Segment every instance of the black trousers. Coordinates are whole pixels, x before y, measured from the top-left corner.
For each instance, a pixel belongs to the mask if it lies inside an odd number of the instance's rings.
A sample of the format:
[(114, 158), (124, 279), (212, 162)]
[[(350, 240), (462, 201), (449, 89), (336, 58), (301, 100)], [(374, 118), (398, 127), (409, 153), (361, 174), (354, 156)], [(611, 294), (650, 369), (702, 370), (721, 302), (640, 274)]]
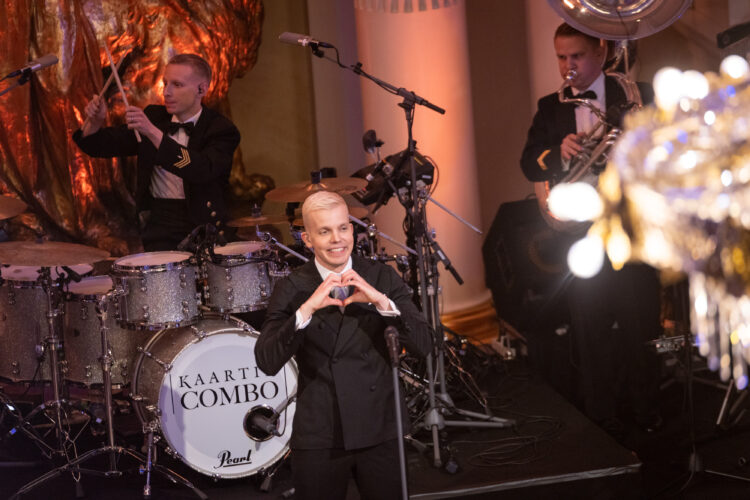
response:
[(193, 227), (188, 218), (186, 201), (177, 199), (152, 199), (150, 214), (141, 234), (142, 244), (146, 252), (176, 250), (179, 243), (192, 231)]
[(397, 440), (393, 439), (375, 446), (356, 450), (331, 449), (311, 450), (292, 449), (291, 462), (295, 492), (295, 499), (304, 500), (345, 500), (349, 479), (353, 477), (363, 500), (396, 500), (401, 498), (401, 487)]
[(589, 418), (598, 423), (619, 416), (620, 403), (625, 404), (636, 421), (648, 421), (658, 410), (659, 360), (653, 349), (646, 345), (647, 341), (657, 338), (660, 332), (660, 284), (655, 269), (643, 264), (630, 264), (615, 273), (607, 261), (598, 275), (589, 279), (573, 279), (568, 294), (575, 347), (580, 365), (581, 387), (585, 412)]

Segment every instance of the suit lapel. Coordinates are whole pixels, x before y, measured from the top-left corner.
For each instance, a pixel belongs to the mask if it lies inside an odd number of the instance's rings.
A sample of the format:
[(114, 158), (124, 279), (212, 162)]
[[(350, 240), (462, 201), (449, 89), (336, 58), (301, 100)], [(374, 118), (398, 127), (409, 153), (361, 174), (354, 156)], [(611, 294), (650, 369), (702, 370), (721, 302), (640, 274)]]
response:
[[(373, 307), (355, 303), (349, 305), (346, 309), (340, 324), (334, 350), (335, 353), (339, 352), (345, 347), (348, 342), (354, 338), (359, 327), (361, 314), (358, 310), (367, 307)], [(372, 284), (373, 280), (369, 273), (374, 267), (368, 266), (355, 255), (352, 255), (352, 268), (366, 281)]]
[[(302, 280), (301, 285), (305, 298), (307, 298), (322, 284), (322, 279), (312, 259), (299, 269), (298, 277)], [(319, 320), (326, 324), (327, 328), (325, 329), (326, 333), (332, 335), (329, 343), (332, 348), (336, 340), (336, 333), (340, 329), (341, 315), (337, 307), (328, 307), (316, 312), (314, 316)]]
[(204, 105), (200, 116), (196, 123), (192, 132), (188, 139), (188, 146), (191, 146), (191, 141), (198, 144), (205, 134), (208, 127), (209, 117), (210, 112)]
[(606, 99), (605, 97), (606, 105), (606, 109), (614, 105), (621, 104), (625, 102), (626, 98), (625, 92), (622, 88), (613, 77), (605, 77), (605, 87)]
[(569, 103), (562, 103), (558, 102), (555, 108), (556, 113), (555, 117), (556, 125), (556, 129), (560, 131), (561, 139), (571, 133), (576, 133), (575, 106)]

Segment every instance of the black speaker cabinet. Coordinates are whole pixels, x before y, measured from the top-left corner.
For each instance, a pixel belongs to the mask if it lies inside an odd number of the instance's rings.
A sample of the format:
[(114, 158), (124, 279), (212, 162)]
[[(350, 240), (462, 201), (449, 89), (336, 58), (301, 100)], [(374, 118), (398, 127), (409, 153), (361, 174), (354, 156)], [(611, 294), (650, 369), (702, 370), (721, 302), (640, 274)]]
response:
[(564, 295), (569, 276), (566, 260), (569, 247), (576, 238), (553, 230), (547, 226), (540, 214), (536, 198), (501, 204), (482, 247), (485, 269), (486, 286), (491, 290), (498, 315), (521, 331), (544, 328), (566, 322), (567, 308)]

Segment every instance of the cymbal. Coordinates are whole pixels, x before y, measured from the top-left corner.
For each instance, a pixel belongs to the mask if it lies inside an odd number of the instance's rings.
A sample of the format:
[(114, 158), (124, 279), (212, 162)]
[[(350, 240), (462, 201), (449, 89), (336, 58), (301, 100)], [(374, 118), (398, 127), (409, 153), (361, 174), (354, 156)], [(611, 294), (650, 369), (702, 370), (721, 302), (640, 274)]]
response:
[(235, 227), (249, 227), (258, 225), (271, 224), (288, 223), (288, 217), (283, 215), (261, 215), (259, 216), (248, 216), (228, 221), (226, 226)]
[(24, 202), (16, 198), (2, 194), (0, 197), (0, 219), (6, 219), (11, 218), (22, 213), (26, 210), (27, 206)]
[(79, 244), (49, 241), (38, 243), (34, 241), (11, 241), (0, 243), (0, 264), (9, 265), (50, 267), (61, 266), (71, 266), (79, 264), (90, 264), (107, 258), (111, 254), (104, 250)]
[(310, 195), (319, 191), (330, 191), (342, 194), (355, 192), (367, 186), (367, 181), (363, 179), (347, 177), (342, 178), (334, 177), (321, 179), (320, 183), (302, 182), (274, 189), (266, 193), (265, 198), (272, 201), (291, 202), (303, 202)]

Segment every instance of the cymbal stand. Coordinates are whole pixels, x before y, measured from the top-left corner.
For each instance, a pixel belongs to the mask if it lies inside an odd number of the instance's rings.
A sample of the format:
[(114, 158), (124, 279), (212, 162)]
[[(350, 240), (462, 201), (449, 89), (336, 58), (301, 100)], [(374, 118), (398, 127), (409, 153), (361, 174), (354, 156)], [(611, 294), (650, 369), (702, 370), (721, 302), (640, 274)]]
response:
[[(376, 234), (386, 240), (390, 242), (415, 256), (417, 255), (416, 251), (408, 246), (401, 243), (384, 233), (378, 230), (375, 224), (368, 224), (361, 220), (356, 217), (349, 215), (349, 219), (354, 222), (368, 230), (368, 232)], [(373, 249), (373, 254), (377, 254), (377, 249)]]
[[(337, 47), (331, 47), (337, 52), (335, 61), (324, 55), (321, 44), (310, 44), (313, 55), (333, 61), (341, 68), (350, 70), (360, 76), (368, 79), (388, 92), (404, 99), (397, 105), (404, 109), (407, 127), (407, 133), (410, 168), (410, 179), (409, 186), (410, 198), (399, 196), (399, 200), (407, 212), (407, 217), (412, 223), (412, 234), (415, 244), (415, 256), (420, 298), (425, 319), (434, 329), (438, 356), (437, 363), (438, 376), (440, 381), (442, 398), (448, 396), (445, 388), (443, 331), (440, 323), (438, 303), (438, 282), (437, 261), (428, 269), (429, 259), (433, 260), (436, 254), (450, 271), (450, 262), (432, 239), (426, 235), (426, 219), (425, 208), (418, 195), (415, 155), (417, 146), (413, 138), (413, 122), (415, 105), (423, 106), (442, 115), (445, 110), (408, 89), (397, 87), (365, 72), (360, 62), (350, 66), (341, 64)], [(513, 421), (471, 412), (462, 412), (463, 416), (480, 418), (482, 422), (445, 422), (442, 413), (446, 408), (439, 408), (436, 395), (432, 353), (427, 358), (427, 374), (430, 385), (428, 395), (430, 409), (424, 417), (424, 426), (431, 430), (433, 444), (434, 464), (437, 468), (442, 466), (439, 438), (439, 430), (447, 424), (454, 425), (484, 427), (508, 427), (514, 425)], [(452, 270), (454, 277), (459, 274)], [(428, 288), (428, 276), (430, 281)]]
[[(100, 359), (103, 375), (103, 390), (105, 398), (105, 407), (107, 422), (106, 432), (108, 441), (107, 445), (89, 451), (74, 460), (70, 460), (65, 464), (50, 471), (23, 486), (12, 496), (11, 500), (20, 498), (23, 494), (68, 471), (77, 475), (82, 474), (92, 475), (109, 478), (120, 477), (123, 473), (117, 469), (117, 455), (124, 455), (130, 456), (143, 464), (139, 469), (141, 473), (146, 473), (147, 482), (143, 489), (144, 498), (151, 498), (150, 472), (154, 468), (172, 482), (189, 488), (200, 498), (206, 500), (207, 496), (186, 479), (167, 468), (152, 463), (152, 449), (154, 445), (153, 433), (155, 426), (149, 434), (148, 449), (148, 459), (144, 458), (141, 454), (127, 448), (115, 445), (114, 440), (111, 371), (113, 359), (107, 336), (108, 329), (107, 325), (108, 304), (123, 291), (117, 290), (104, 294), (98, 299), (96, 309), (100, 325), (100, 332), (102, 355)], [(109, 454), (109, 465), (108, 470), (102, 471), (80, 468), (79, 465), (95, 457), (104, 454)]]
[(281, 243), (273, 236), (268, 232), (260, 231), (257, 225), (256, 227), (256, 233), (259, 238), (266, 243), (270, 243), (284, 250), (290, 254), (298, 258), (304, 262), (308, 262), (308, 258), (297, 252), (285, 245)]
[(471, 229), (478, 234), (481, 235), (483, 234), (481, 230), (457, 214), (441, 203), (436, 200), (431, 196), (426, 193), (424, 195), (426, 199), (439, 207), (444, 211), (466, 226)]
[[(50, 459), (55, 455), (67, 456), (68, 443), (73, 443), (77, 437), (71, 438), (68, 432), (63, 426), (63, 405), (75, 408), (81, 412), (86, 413), (82, 408), (65, 399), (61, 395), (62, 388), (60, 362), (59, 357), (63, 347), (59, 332), (60, 322), (57, 318), (63, 314), (59, 307), (59, 294), (56, 293), (50, 267), (40, 267), (38, 280), (46, 293), (47, 309), (48, 336), (44, 339), (41, 348), (44, 353), (49, 355), (48, 359), (50, 365), (53, 399), (42, 403), (32, 410), (15, 426), (9, 431), (8, 435), (13, 435), (20, 431), (35, 442), (46, 458)], [(56, 445), (51, 446), (39, 435), (31, 424), (31, 420), (39, 414), (44, 414), (52, 422), (55, 435)], [(61, 279), (61, 285), (65, 282)]]

